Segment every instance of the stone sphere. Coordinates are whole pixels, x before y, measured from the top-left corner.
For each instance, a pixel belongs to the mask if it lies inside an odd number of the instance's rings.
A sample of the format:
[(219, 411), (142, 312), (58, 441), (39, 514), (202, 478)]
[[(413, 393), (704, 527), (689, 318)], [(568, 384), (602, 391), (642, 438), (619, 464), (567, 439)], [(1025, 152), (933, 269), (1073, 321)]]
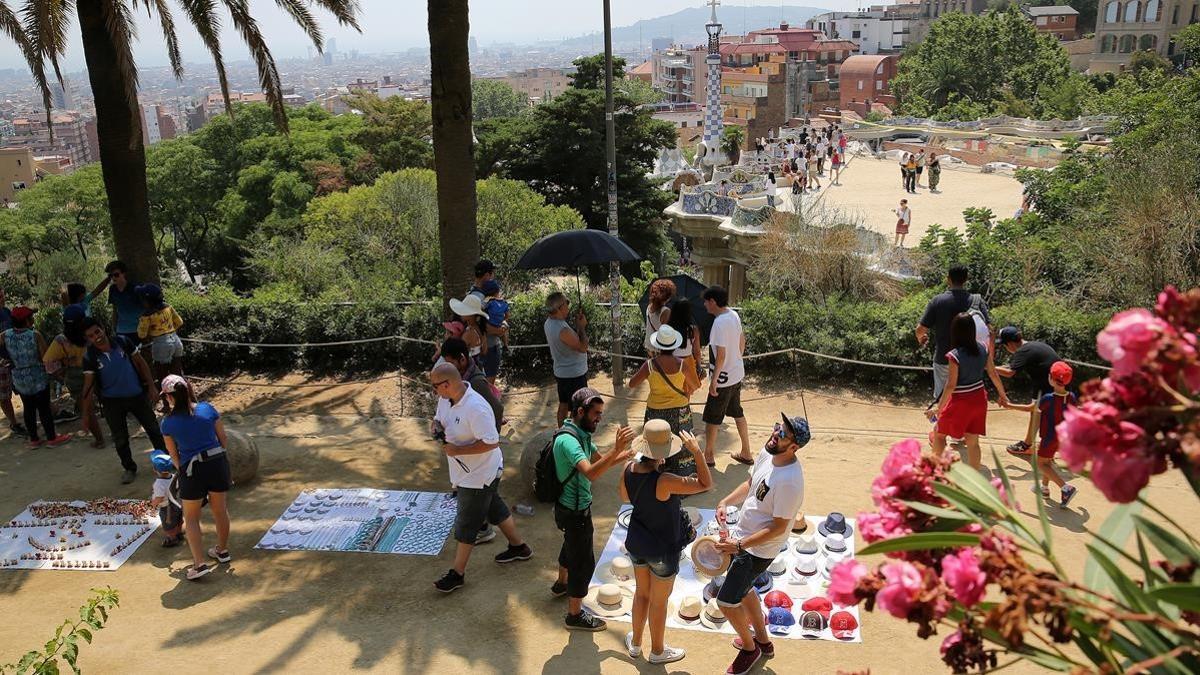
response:
[(237, 485), (249, 482), (256, 476), (259, 467), (260, 455), (256, 443), (245, 433), (238, 431), (226, 429), (226, 436), (227, 440), (226, 453), (230, 465), (232, 482)]
[(522, 485), (530, 497), (534, 498), (534, 481), (536, 473), (536, 465), (542, 450), (550, 440), (554, 433), (554, 429), (546, 429), (535, 434), (525, 443), (520, 459), (520, 476)]

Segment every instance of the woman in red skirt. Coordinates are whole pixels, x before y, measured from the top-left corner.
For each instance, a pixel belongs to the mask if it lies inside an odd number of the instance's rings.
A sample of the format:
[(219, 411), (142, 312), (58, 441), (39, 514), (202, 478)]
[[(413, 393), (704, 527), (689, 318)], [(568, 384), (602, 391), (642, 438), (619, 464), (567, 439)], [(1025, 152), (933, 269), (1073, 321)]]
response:
[(977, 342), (975, 321), (971, 314), (963, 312), (954, 317), (951, 326), (951, 350), (947, 354), (949, 365), (949, 376), (940, 400), (936, 406), (937, 424), (932, 440), (934, 455), (940, 458), (944, 452), (947, 438), (964, 439), (967, 447), (967, 463), (978, 470), (981, 466), (981, 453), (979, 437), (985, 435), (988, 399), (984, 381), (985, 372), (996, 387), (1002, 403), (1007, 402), (1005, 390), (994, 365), (992, 352), (987, 344)]

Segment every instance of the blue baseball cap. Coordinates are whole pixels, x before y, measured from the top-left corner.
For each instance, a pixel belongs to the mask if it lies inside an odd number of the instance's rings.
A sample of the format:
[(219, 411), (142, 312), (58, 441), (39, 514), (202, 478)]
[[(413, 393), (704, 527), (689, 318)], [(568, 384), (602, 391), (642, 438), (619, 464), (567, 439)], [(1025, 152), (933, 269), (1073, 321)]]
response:
[(1020, 329), (1014, 326), (1006, 326), (998, 333), (997, 343), (1002, 345), (1008, 343), (1021, 341), (1022, 335)]
[(803, 447), (811, 440), (811, 436), (809, 424), (804, 417), (798, 416), (789, 418), (786, 414), (781, 413), (784, 426), (791, 434), (799, 446)]
[(78, 304), (67, 305), (63, 310), (62, 318), (64, 322), (71, 321), (81, 321), (85, 318), (86, 314), (84, 307)]
[(774, 607), (769, 610), (767, 618), (768, 630), (773, 634), (781, 635), (789, 633), (792, 628), (797, 622), (791, 611), (783, 607)]
[(162, 472), (169, 472), (174, 469), (174, 465), (169, 454), (161, 450), (157, 450), (150, 455), (152, 465), (155, 471)]
[(500, 292), (500, 284), (496, 280), (492, 279), (483, 283), (480, 290), (482, 290), (485, 296), (489, 296), (494, 295)]

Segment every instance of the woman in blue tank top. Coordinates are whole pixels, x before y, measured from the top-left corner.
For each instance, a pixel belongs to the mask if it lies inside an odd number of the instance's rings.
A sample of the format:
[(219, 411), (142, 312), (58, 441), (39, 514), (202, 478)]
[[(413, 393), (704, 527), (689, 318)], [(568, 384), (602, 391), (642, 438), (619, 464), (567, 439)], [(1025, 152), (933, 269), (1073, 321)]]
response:
[[(682, 432), (679, 437), (673, 436), (668, 421), (651, 419), (645, 423), (642, 436), (634, 443), (635, 458), (624, 469), (619, 487), (620, 497), (633, 505), (625, 544), (635, 568), (636, 587), (632, 612), (633, 629), (625, 638), (627, 650), (634, 659), (641, 653), (642, 636), (648, 622), (650, 627), (651, 651), (647, 658), (653, 664), (676, 662), (684, 657), (684, 650), (665, 646), (664, 639), (667, 604), (679, 566), (681, 552), (686, 543), (681, 532), (680, 497), (711, 489), (712, 477), (696, 439), (690, 433)], [(665, 460), (680, 450), (680, 444), (696, 459), (697, 475), (687, 477), (661, 472)]]

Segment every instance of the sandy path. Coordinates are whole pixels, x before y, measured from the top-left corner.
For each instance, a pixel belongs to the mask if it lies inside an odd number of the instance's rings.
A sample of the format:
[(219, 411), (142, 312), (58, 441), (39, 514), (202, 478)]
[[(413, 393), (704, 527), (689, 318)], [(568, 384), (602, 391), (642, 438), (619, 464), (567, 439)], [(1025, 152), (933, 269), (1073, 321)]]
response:
[[(353, 669), (409, 673), (470, 671), (480, 674), (665, 672), (624, 655), (621, 640), (627, 625), (615, 623), (603, 634), (569, 634), (561, 628), (562, 603), (548, 596), (559, 540), (548, 508), (517, 522), (536, 552), (531, 562), (501, 567), (487, 559), (499, 551), (499, 541), (480, 547), (468, 570), (468, 586), (445, 598), (429, 587), (450, 563), (450, 545), (436, 561), (426, 556), (260, 552), (251, 547), (301, 489), (324, 486), (447, 490), (445, 466), (426, 437), (422, 420), (402, 417), (394, 380), (364, 386), (272, 391), (272, 397), (252, 396), (248, 388), (227, 389), (214, 398), (232, 425), (255, 435), (263, 456), (259, 479), (231, 492), (234, 562), (198, 585), (181, 578), (187, 555), (179, 549), (163, 550), (153, 538), (119, 571), (111, 573), (0, 572), (0, 614), (14, 619), (0, 623), (0, 663), (48, 638), (59, 621), (73, 615), (90, 587), (108, 584), (121, 590), (122, 604), (93, 645), (84, 647), (81, 663), (88, 672), (276, 672), (339, 672)], [(755, 400), (746, 406), (755, 444), (764, 440), (781, 407), (793, 415), (807, 408), (815, 437), (804, 453), (807, 511), (855, 513), (870, 507), (869, 484), (890, 441), (929, 429), (917, 410), (879, 406), (840, 392)], [(150, 487), (145, 471), (132, 487), (117, 484), (119, 468), (111, 450), (91, 450), (81, 441), (58, 449), (29, 451), (11, 438), (0, 443), (0, 514), (14, 514), (36, 498), (146, 497)], [(865, 615), (862, 645), (781, 640), (776, 658), (756, 673), (817, 673), (870, 669), (875, 673), (940, 672), (936, 652), (940, 639), (918, 641), (911, 626), (885, 616)], [(552, 392), (544, 389), (510, 401), (505, 494), (514, 503), (522, 492), (514, 475), (523, 439), (552, 423)], [(1099, 494), (1083, 484), (1071, 511), (1051, 509), (1063, 559), (1070, 569), (1082, 570), (1082, 544), (1073, 533), (1098, 526), (1110, 509)], [(667, 640), (690, 651), (687, 658), (666, 672), (722, 673), (734, 651), (723, 639), (692, 631), (671, 631)], [(1184, 482), (1170, 475), (1156, 479), (1151, 495), (1184, 523), (1200, 516)], [(617, 504), (615, 475), (607, 475), (596, 485), (597, 542), (611, 530)], [(717, 493), (725, 494), (746, 472), (723, 454), (737, 444), (731, 427), (720, 435)], [(615, 400), (600, 434), (603, 446), (610, 442), (618, 420), (641, 420), (641, 404)], [(1020, 435), (1024, 422), (1012, 412), (992, 415), (993, 440), (999, 445)], [(1017, 460), (1004, 461), (1020, 482), (1019, 497), (1028, 509), (1034, 506), (1028, 474)], [(698, 497), (698, 506), (712, 506), (719, 494)], [(748, 400), (770, 394), (750, 389)], [(421, 406), (409, 400), (406, 415)], [(1020, 663), (1011, 672), (1032, 672)]]

